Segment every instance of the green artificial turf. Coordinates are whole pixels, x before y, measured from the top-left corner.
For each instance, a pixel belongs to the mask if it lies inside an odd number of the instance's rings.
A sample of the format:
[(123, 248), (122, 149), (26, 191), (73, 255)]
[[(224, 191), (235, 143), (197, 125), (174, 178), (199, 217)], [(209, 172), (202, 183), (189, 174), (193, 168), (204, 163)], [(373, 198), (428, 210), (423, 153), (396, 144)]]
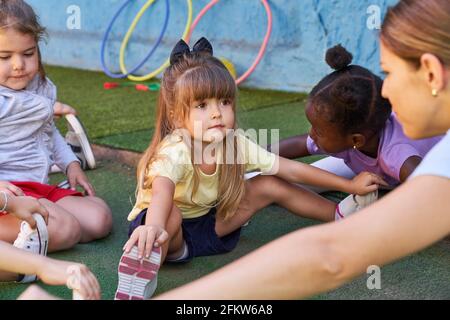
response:
[[(113, 232), (105, 239), (87, 244), (80, 244), (69, 250), (49, 255), (53, 258), (69, 260), (84, 263), (97, 275), (102, 289), (102, 299), (112, 299), (117, 285), (117, 264), (121, 254), (121, 249), (126, 239), (128, 223), (125, 218), (132, 206), (135, 183), (135, 170), (114, 162), (100, 162), (98, 169), (86, 173), (96, 189), (98, 195), (104, 199), (112, 209), (114, 220)], [(381, 290), (367, 290), (366, 283), (368, 275), (365, 275), (334, 291), (316, 296), (310, 299), (450, 299), (450, 268), (450, 242), (440, 242), (430, 248), (381, 269)], [(227, 254), (196, 258), (190, 263), (179, 265), (164, 265), (159, 274), (157, 294), (161, 293), (196, 279), (217, 269), (285, 234), (306, 227), (318, 224), (318, 222), (294, 216), (287, 211), (277, 206), (271, 206), (264, 209), (253, 218), (248, 226), (243, 228), (240, 241), (236, 249)], [(15, 299), (28, 286), (14, 283), (2, 283), (0, 287), (0, 299)], [(38, 284), (53, 294), (66, 299), (71, 299), (71, 292), (64, 287)], [(64, 178), (60, 173), (51, 177), (52, 182), (57, 182)]]

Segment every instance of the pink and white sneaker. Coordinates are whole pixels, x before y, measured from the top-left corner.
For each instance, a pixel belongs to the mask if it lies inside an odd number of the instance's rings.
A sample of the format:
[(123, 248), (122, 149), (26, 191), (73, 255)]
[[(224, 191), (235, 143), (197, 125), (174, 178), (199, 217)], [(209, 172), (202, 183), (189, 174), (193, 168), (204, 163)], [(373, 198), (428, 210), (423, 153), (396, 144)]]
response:
[(129, 253), (124, 253), (121, 258), (119, 263), (118, 270), (119, 281), (117, 290), (115, 296), (115, 300), (142, 300), (149, 299), (155, 292), (157, 285), (157, 276), (161, 263), (161, 247), (154, 247), (149, 258), (138, 259), (138, 249), (135, 245)]

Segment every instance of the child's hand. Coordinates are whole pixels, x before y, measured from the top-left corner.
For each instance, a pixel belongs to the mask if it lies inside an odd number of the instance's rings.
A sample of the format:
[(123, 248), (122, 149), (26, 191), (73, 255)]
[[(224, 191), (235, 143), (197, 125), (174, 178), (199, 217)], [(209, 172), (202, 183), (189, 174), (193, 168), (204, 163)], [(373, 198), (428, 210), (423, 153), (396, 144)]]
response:
[(39, 268), (37, 271), (37, 276), (45, 283), (51, 285), (66, 285), (70, 288), (80, 292), (84, 299), (89, 300), (98, 300), (101, 296), (100, 286), (95, 276), (85, 265), (77, 263), (65, 261), (60, 261), (44, 257), (44, 263), (41, 263)]
[(168, 234), (165, 229), (160, 226), (156, 225), (142, 225), (135, 229), (130, 238), (126, 243), (123, 249), (126, 253), (129, 253), (134, 245), (138, 242), (138, 259), (142, 259), (145, 251), (145, 257), (149, 259), (153, 246), (158, 247), (162, 246), (168, 239)]
[(75, 109), (68, 105), (57, 101), (54, 105), (53, 108), (54, 113), (54, 117), (59, 118), (67, 114), (71, 114), (76, 115), (77, 113)]
[(2, 191), (6, 193), (7, 195), (12, 196), (24, 196), (24, 194), (22, 190), (16, 186), (11, 183), (7, 181), (0, 181), (0, 191)]
[(88, 179), (81, 168), (80, 164), (77, 162), (72, 162), (68, 167), (67, 171), (67, 175), (70, 186), (72, 190), (76, 190), (77, 185), (79, 185), (86, 191), (89, 196), (95, 196), (95, 191), (93, 187), (90, 183)]
[(390, 186), (383, 179), (375, 174), (367, 172), (362, 172), (354, 177), (350, 182), (350, 193), (360, 195), (364, 195), (374, 191), (378, 189), (379, 185)]
[(32, 215), (32, 214), (37, 213), (41, 215), (44, 219), (46, 224), (48, 225), (48, 218), (49, 214), (46, 208), (36, 199), (31, 197), (25, 196), (16, 197), (10, 195), (8, 203), (8, 213), (13, 215), (19, 219), (27, 222), (32, 228), (36, 228), (36, 222)]

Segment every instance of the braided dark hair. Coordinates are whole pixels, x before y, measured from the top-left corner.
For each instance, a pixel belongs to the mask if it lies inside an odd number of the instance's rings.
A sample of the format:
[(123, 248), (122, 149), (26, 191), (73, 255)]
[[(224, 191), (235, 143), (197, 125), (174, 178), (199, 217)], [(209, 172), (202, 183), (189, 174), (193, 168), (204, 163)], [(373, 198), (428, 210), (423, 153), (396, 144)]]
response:
[(344, 47), (338, 45), (327, 50), (326, 56), (325, 60), (329, 66), (336, 70), (321, 80), (312, 90), (309, 97), (309, 104), (311, 105), (330, 122), (334, 124), (340, 129), (343, 134), (349, 134), (365, 132), (378, 133), (385, 125), (385, 123), (391, 113), (391, 106), (388, 100), (383, 98), (381, 95), (383, 80), (367, 69), (357, 65), (350, 65), (353, 57)]

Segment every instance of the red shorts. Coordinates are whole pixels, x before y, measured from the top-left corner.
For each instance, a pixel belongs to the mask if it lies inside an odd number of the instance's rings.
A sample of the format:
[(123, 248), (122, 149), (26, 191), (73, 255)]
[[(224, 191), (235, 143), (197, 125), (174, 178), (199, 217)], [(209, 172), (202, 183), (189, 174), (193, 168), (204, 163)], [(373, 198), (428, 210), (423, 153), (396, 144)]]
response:
[[(35, 182), (10, 182), (18, 187), (23, 191), (26, 196), (30, 196), (39, 199), (45, 198), (46, 199), (53, 202), (56, 202), (61, 199), (68, 196), (78, 196), (82, 197), (84, 195), (80, 192), (66, 189), (59, 188), (53, 185), (48, 185)], [(8, 213), (0, 212), (0, 218)]]

